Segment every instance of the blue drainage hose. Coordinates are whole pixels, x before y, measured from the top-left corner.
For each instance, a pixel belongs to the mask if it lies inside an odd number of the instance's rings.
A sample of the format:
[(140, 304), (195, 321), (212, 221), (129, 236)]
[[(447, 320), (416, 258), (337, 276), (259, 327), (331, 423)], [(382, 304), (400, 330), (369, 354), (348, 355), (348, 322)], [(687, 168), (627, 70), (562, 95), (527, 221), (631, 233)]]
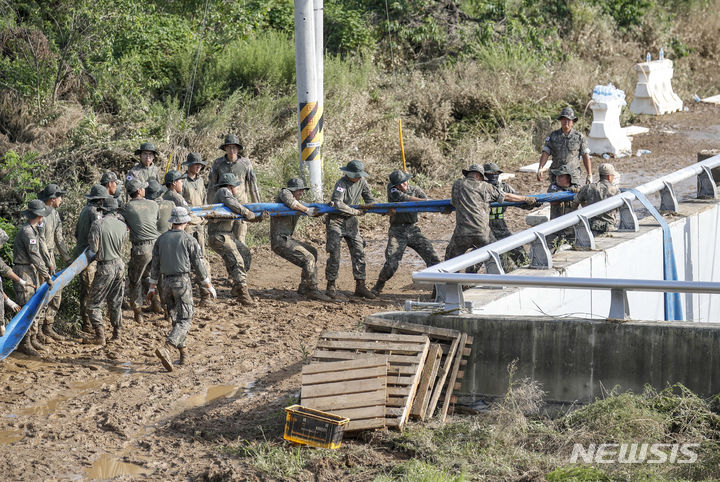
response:
[[(677, 280), (677, 270), (671, 234), (669, 226), (665, 220), (657, 210), (643, 194), (635, 189), (627, 189), (632, 192), (636, 197), (651, 214), (661, 226), (663, 234), (664, 280)], [(674, 293), (664, 292), (664, 309), (666, 321), (683, 321), (684, 317), (680, 295), (679, 293)]]

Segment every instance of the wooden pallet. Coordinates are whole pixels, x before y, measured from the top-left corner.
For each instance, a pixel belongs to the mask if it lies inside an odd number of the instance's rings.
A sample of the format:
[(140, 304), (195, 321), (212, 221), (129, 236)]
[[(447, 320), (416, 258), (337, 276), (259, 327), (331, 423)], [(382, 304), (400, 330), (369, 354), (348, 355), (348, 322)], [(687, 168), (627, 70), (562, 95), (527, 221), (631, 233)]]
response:
[(432, 393), (432, 389), (436, 381), (438, 372), (441, 365), (442, 355), (442, 347), (438, 344), (431, 344), (422, 372), (420, 381), (410, 415), (421, 420), (425, 420)]
[(375, 333), (345, 332), (325, 332), (320, 335), (313, 360), (323, 362), (363, 359), (369, 356), (386, 355), (389, 363), (387, 379), (386, 408), (385, 415), (387, 427), (402, 428), (408, 419), (422, 371), (429, 349), (430, 342), (426, 335), (410, 335)]
[(464, 375), (464, 369), (473, 339), (457, 330), (429, 326), (386, 319), (368, 315), (365, 320), (367, 330), (373, 332), (387, 332), (401, 334), (423, 334), (428, 336), (432, 343), (440, 345), (442, 352), (442, 359), (435, 379), (435, 383), (427, 388), (431, 393), (425, 413), (419, 410), (412, 415), (421, 419), (432, 418), (439, 403), (442, 399), (438, 415), (443, 422), (445, 420), (451, 403), (456, 403), (457, 398), (452, 396), (452, 392), (458, 388)]
[(386, 423), (385, 419), (388, 361), (386, 356), (374, 356), (355, 360), (318, 363), (302, 366), (302, 377), (301, 402), (303, 406), (350, 418), (350, 422), (344, 430), (351, 431), (385, 427)]

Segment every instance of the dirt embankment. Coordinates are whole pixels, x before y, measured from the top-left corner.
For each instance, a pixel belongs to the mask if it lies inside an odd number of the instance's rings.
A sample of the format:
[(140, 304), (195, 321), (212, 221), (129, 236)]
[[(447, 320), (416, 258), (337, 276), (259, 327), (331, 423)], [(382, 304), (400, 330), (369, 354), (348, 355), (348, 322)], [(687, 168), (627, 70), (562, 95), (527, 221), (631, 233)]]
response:
[[(6, 480), (69, 479), (145, 476), (157, 480), (213, 475), (264, 480), (264, 476), (246, 461), (221, 451), (225, 443), (239, 439), (276, 439), (281, 437), (282, 409), (297, 398), (300, 368), (312, 353), (317, 335), (327, 329), (355, 329), (366, 314), (399, 308), (405, 300), (428, 296), (413, 286), (409, 274), (423, 265), (418, 256), (409, 252), (381, 299), (370, 301), (356, 299), (340, 304), (304, 301), (296, 293), (300, 270), (271, 253), (268, 248), (256, 249), (249, 282), (258, 303), (256, 308), (246, 310), (231, 298), (219, 257), (211, 256), (214, 277), (218, 280), (219, 300), (210, 308), (198, 308), (189, 340), (190, 365), (166, 374), (152, 353), (170, 329), (161, 316), (149, 315), (144, 325), (136, 325), (127, 311), (122, 339), (100, 349), (69, 342), (55, 344), (42, 361), (14, 355), (0, 363), (0, 470)], [(644, 120), (652, 132), (635, 138), (632, 149), (649, 149), (652, 154), (613, 160), (623, 174), (622, 185), (667, 173), (694, 162), (700, 149), (720, 148), (720, 107), (698, 104), (689, 111)], [(383, 262), (386, 223), (373, 223), (375, 227), (363, 230), (368, 242), (368, 280), (373, 283)], [(454, 226), (454, 217), (427, 213), (420, 222), (441, 256)], [(519, 174), (511, 183), (523, 193), (544, 192), (546, 185), (535, 180), (534, 174)], [(323, 226), (319, 223), (306, 232), (321, 252), (320, 274), (324, 269)], [(345, 251), (339, 285), (349, 296), (353, 281)], [(523, 211), (510, 210), (509, 218), (515, 230), (524, 227)], [(434, 198), (448, 197), (449, 186), (431, 193)], [(375, 464), (394, 464), (391, 454)]]

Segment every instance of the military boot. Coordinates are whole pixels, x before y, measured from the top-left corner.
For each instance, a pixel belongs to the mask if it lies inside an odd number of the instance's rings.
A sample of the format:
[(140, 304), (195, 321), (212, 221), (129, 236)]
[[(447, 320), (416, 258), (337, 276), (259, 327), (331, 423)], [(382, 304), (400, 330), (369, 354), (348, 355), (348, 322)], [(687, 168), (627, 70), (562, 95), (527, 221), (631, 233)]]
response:
[(322, 301), (329, 302), (335, 301), (334, 300), (320, 291), (318, 289), (316, 285), (314, 286), (310, 285), (307, 289), (303, 294), (307, 299)]
[(189, 362), (189, 358), (186, 347), (183, 347), (178, 349), (179, 350), (179, 354), (180, 356), (178, 364), (182, 366)]
[(247, 287), (247, 284), (243, 283), (239, 283), (234, 285), (231, 291), (232, 294), (237, 297), (241, 304), (248, 306), (254, 306), (255, 302), (251, 296)]
[(106, 342), (104, 330), (103, 326), (97, 326), (95, 329), (95, 335), (93, 338), (87, 339), (82, 342), (85, 344), (90, 344), (95, 345), (104, 346)]
[(31, 343), (31, 334), (26, 334), (21, 343), (18, 349), (20, 352), (26, 355), (36, 357), (41, 357), (41, 353), (34, 348)]
[(342, 293), (337, 290), (335, 280), (327, 280), (326, 295), (330, 298), (336, 301), (347, 301), (347, 297), (345, 297)]
[(54, 330), (53, 323), (53, 319), (46, 319), (43, 325), (42, 330), (45, 336), (53, 340), (58, 341), (62, 341), (66, 338), (59, 334)]
[(33, 343), (37, 342), (40, 346), (50, 344), (54, 341), (53, 340), (43, 334), (41, 329), (38, 329), (37, 333), (33, 333)]
[(153, 313), (158, 314), (164, 314), (164, 310), (160, 301), (159, 297), (156, 293), (152, 298), (151, 305), (151, 309)]
[(130, 301), (130, 305), (133, 312), (134, 317), (134, 321), (137, 323), (143, 323), (144, 321), (144, 317), (143, 315), (141, 306), (137, 305), (134, 301)]
[(121, 331), (119, 327), (113, 327), (113, 333), (111, 337), (110, 336), (110, 341), (114, 341), (119, 340), (121, 335)]
[(173, 368), (172, 361), (169, 348), (175, 348), (165, 342), (164, 346), (158, 347), (155, 351), (156, 356), (159, 358), (163, 366), (168, 372), (172, 372)]
[(371, 291), (366, 288), (365, 280), (358, 279), (356, 282), (356, 286), (354, 294), (356, 296), (368, 299), (373, 299), (376, 297)]
[(30, 335), (30, 345), (36, 350), (40, 352), (47, 352), (47, 348), (38, 340), (37, 335), (33, 333), (33, 334)]
[(377, 296), (381, 293), (384, 287), (385, 283), (385, 281), (378, 279), (374, 286), (370, 289), (371, 293)]

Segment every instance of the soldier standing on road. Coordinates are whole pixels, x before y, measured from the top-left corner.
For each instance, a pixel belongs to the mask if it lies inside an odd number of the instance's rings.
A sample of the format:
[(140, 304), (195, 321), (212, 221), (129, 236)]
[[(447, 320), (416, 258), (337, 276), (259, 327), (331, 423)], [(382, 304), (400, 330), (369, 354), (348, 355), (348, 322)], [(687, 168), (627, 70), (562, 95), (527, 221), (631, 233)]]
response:
[[(579, 185), (572, 182), (571, 170), (565, 165), (551, 171), (555, 179), (548, 188), (547, 193), (570, 192), (577, 193), (580, 189)], [(551, 250), (555, 251), (559, 245), (565, 242), (574, 242), (575, 237), (574, 230), (571, 226), (557, 233), (550, 234), (547, 238), (547, 242)], [(576, 206), (570, 201), (550, 202), (550, 218), (551, 220), (576, 210)]]
[[(244, 305), (253, 306), (254, 302), (249, 292), (247, 284), (247, 272), (250, 268), (252, 255), (248, 247), (233, 236), (233, 224), (240, 220), (217, 218), (210, 218), (208, 225), (209, 244), (222, 258), (229, 276), (232, 281), (232, 293)], [(223, 173), (218, 182), (214, 202), (223, 204), (230, 210), (244, 217), (248, 222), (256, 218), (255, 214), (243, 206), (236, 197), (235, 191), (241, 189), (242, 182), (231, 172)]]
[[(394, 275), (404, 254), (406, 247), (412, 248), (423, 260), (428, 267), (437, 264), (440, 260), (431, 243), (422, 233), (417, 225), (418, 213), (390, 213), (390, 226), (388, 232), (388, 241), (385, 252), (385, 263), (381, 270), (377, 281), (371, 290), (372, 294), (379, 295), (384, 287), (385, 283)], [(411, 175), (400, 170), (395, 170), (390, 174), (387, 186), (387, 198), (389, 202), (427, 201), (427, 196), (421, 188), (409, 185)]]
[(119, 180), (117, 176), (114, 172), (110, 171), (105, 171), (102, 175), (100, 181), (100, 185), (104, 186), (108, 190), (108, 195), (114, 197), (118, 201), (119, 209), (122, 209), (123, 204), (121, 199), (122, 195), (121, 189), (119, 189)]
[(119, 339), (122, 326), (122, 303), (124, 287), (125, 267), (122, 257), (122, 247), (128, 236), (128, 228), (117, 216), (118, 202), (114, 197), (108, 197), (103, 203), (104, 216), (93, 223), (88, 238), (89, 250), (95, 254), (97, 269), (90, 292), (90, 300), (88, 304), (88, 316), (92, 323), (95, 333), (95, 337), (85, 342), (89, 344), (104, 345), (105, 341), (104, 322), (101, 309), (103, 301), (107, 302), (109, 316), (113, 331), (111, 340)]
[(184, 231), (191, 219), (185, 207), (175, 207), (170, 220), (172, 228), (158, 238), (153, 248), (153, 259), (152, 263), (149, 296), (154, 292), (159, 280), (162, 284), (162, 299), (172, 321), (172, 329), (164, 346), (159, 348), (155, 352), (168, 372), (173, 371), (169, 348), (179, 349), (180, 358), (179, 365), (187, 364), (186, 338), (193, 318), (193, 301), (190, 274), (193, 270), (214, 299), (216, 293), (206, 270), (200, 247), (196, 240)]
[[(142, 310), (143, 299), (142, 294), (142, 283), (149, 278), (149, 274), (153, 245), (159, 235), (157, 227), (158, 221), (158, 206), (156, 202), (145, 198), (145, 190), (148, 185), (147, 182), (132, 179), (126, 183), (126, 189), (131, 200), (124, 206), (123, 214), (130, 232), (130, 240), (132, 244), (131, 254), (128, 267), (128, 295), (130, 306), (133, 311), (135, 321), (139, 323), (144, 321)], [(153, 311), (157, 313), (163, 312), (158, 298), (153, 298), (152, 303)]]
[[(259, 204), (260, 198), (255, 174), (251, 161), (246, 157), (239, 157), (243, 150), (243, 146), (235, 135), (230, 134), (225, 137), (223, 144), (218, 148), (225, 151), (225, 155), (214, 160), (209, 174), (208, 191), (208, 200), (215, 199), (216, 192), (220, 186), (219, 181), (223, 174), (231, 172), (236, 176), (240, 183), (234, 191), (238, 201), (242, 204), (250, 202)], [(233, 227), (233, 234), (240, 242), (245, 243), (247, 229), (247, 225), (239, 220)]]
[[(91, 189), (90, 193), (84, 196), (88, 199), (86, 206), (80, 211), (75, 231), (76, 243), (73, 257), (78, 258), (88, 246), (88, 236), (92, 223), (96, 220), (102, 217), (101, 209), (104, 199), (108, 197), (108, 193), (105, 187), (101, 185), (94, 185)], [(87, 306), (89, 293), (96, 267), (95, 263), (91, 261), (88, 265), (80, 274), (80, 291), (79, 295), (80, 307), (80, 312), (83, 320), (82, 331), (92, 334), (94, 331), (87, 315)]]
[(129, 170), (126, 176), (126, 182), (132, 180), (137, 180), (141, 182), (147, 182), (151, 179), (159, 180), (158, 167), (154, 163), (159, 156), (159, 152), (157, 151), (152, 143), (142, 143), (140, 147), (133, 153), (140, 158), (139, 162)]
[[(281, 257), (302, 268), (301, 281), (298, 289), (298, 293), (312, 299), (323, 301), (332, 301), (332, 299), (320, 292), (317, 287), (317, 250), (310, 244), (297, 240), (293, 236), (299, 217), (297, 214), (290, 216), (273, 216), (270, 221), (270, 230), (271, 250)], [(316, 207), (308, 207), (299, 201), (307, 188), (301, 178), (291, 178), (288, 182), (286, 187), (281, 189), (275, 200), (276, 203), (281, 203), (293, 210), (305, 213), (309, 216), (315, 217), (320, 215)]]
[(154, 201), (158, 206), (158, 212), (157, 229), (159, 234), (162, 234), (170, 229), (169, 219), (171, 215), (172, 210), (176, 205), (171, 201), (164, 199), (163, 196), (168, 189), (156, 180), (152, 179), (148, 182), (148, 186), (145, 191), (145, 199)]
[(473, 164), (467, 169), (462, 170), (464, 177), (453, 182), (451, 202), (456, 209), (456, 226), (445, 253), (445, 261), (463, 254), (472, 249), (477, 249), (496, 241), (489, 227), (489, 211), (491, 202), (523, 202), (530, 206), (535, 205), (535, 198), (511, 193), (504, 193), (490, 183), (484, 181), (484, 167), (479, 164)]
[[(55, 254), (60, 254), (64, 263), (69, 264), (71, 260), (68, 248), (65, 242), (63, 234), (62, 221), (56, 209), (61, 205), (64, 193), (57, 184), (49, 184), (38, 194), (38, 198), (45, 203), (46, 207), (50, 210), (49, 214), (44, 219), (44, 229), (42, 230), (48, 257), (51, 263), (48, 267), (52, 274), (57, 266)], [(58, 291), (56, 295), (48, 301), (46, 309), (44, 313), (44, 319), (41, 331), (45, 336), (55, 340), (62, 340), (65, 339), (54, 330), (53, 325), (56, 314), (59, 310), (62, 298), (62, 292)]]
[[(613, 184), (617, 173), (611, 163), (604, 163), (599, 166), (600, 181), (583, 186), (575, 196), (573, 200), (573, 204), (589, 205), (611, 197), (620, 193), (619, 188)], [(618, 209), (615, 209), (608, 212), (601, 214), (590, 219), (590, 225), (592, 232), (596, 235), (604, 233), (616, 226)]]
[(368, 208), (374, 201), (369, 185), (364, 178), (369, 176), (360, 160), (352, 160), (344, 167), (339, 168), (346, 174), (335, 184), (329, 204), (341, 212), (337, 214), (328, 214), (326, 222), (326, 249), (328, 256), (326, 267), (327, 295), (332, 298), (341, 301), (347, 299), (337, 290), (336, 286), (341, 256), (341, 241), (345, 239), (350, 252), (354, 278), (356, 282), (354, 295), (370, 299), (376, 297), (366, 286), (366, 267), (364, 251), (365, 242), (359, 232), (359, 225), (357, 217), (365, 214), (365, 210), (353, 208), (349, 205), (358, 204), (362, 200), (366, 203), (362, 208)]
[[(48, 268), (49, 262), (44, 240), (38, 226), (50, 213), (50, 209), (41, 201), (36, 199), (29, 202), (27, 210), (23, 212), (27, 219), (26, 223), (21, 226), (16, 235), (13, 247), (14, 271), (22, 279), (14, 283), (14, 289), (20, 305), (26, 304), (35, 292), (35, 287), (40, 286), (42, 282), (46, 282), (52, 288), (52, 280)], [(38, 327), (36, 322), (32, 324), (20, 345), (20, 351), (30, 356), (40, 356), (39, 350), (45, 350), (38, 338)]]
[[(508, 227), (504, 217), (507, 207), (504, 206), (490, 207), (490, 228), (496, 240), (505, 239), (513, 234)], [(500, 182), (499, 178), (503, 171), (499, 167), (496, 163), (484, 163), (484, 176), (486, 181), (497, 188), (504, 193), (516, 194), (516, 191), (508, 183)], [(518, 247), (502, 255), (504, 267), (505, 271), (510, 271), (525, 263), (527, 258), (526, 252), (522, 247)], [(530, 206), (525, 209), (531, 209)]]
[[(8, 278), (24, 287), (28, 283), (17, 275), (5, 262), (1, 257), (0, 260), (0, 293), (2, 296), (2, 300), (0, 300), (0, 336), (5, 336), (5, 313), (4, 308), (6, 304), (15, 314), (20, 311), (21, 307), (8, 297), (4, 290), (2, 279), (3, 277)], [(8, 241), (9, 237), (5, 231), (0, 228), (0, 248)], [(35, 285), (31, 285), (31, 289), (35, 289)]]
[[(542, 170), (549, 157), (552, 157), (552, 169), (557, 169), (562, 166), (567, 166), (572, 178), (572, 184), (581, 184), (581, 173), (580, 162), (581, 158), (587, 174), (585, 184), (593, 182), (591, 162), (589, 155), (590, 151), (585, 138), (581, 133), (572, 128), (577, 119), (572, 108), (568, 107), (562, 109), (559, 119), (562, 128), (552, 132), (545, 140), (540, 159), (537, 174), (537, 180), (542, 181)], [(551, 170), (550, 179), (552, 183), (556, 180)]]
[[(182, 193), (183, 197), (190, 207), (201, 206), (206, 204), (206, 189), (204, 181), (200, 174), (207, 164), (199, 153), (191, 152), (183, 164), (187, 168), (185, 181), (183, 183)], [(205, 224), (200, 218), (194, 217), (185, 230), (189, 234), (196, 239), (201, 248), (202, 255), (205, 262), (208, 273), (210, 276), (210, 267), (207, 259), (206, 248)], [(206, 305), (211, 298), (208, 290), (201, 284), (199, 278), (194, 280), (199, 287), (201, 297), (200, 306)]]

